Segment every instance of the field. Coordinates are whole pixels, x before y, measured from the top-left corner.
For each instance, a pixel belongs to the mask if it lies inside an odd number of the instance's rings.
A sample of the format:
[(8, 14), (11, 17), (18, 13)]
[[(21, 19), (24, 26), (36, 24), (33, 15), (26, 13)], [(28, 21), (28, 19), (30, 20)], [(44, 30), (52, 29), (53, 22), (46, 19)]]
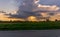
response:
[(0, 22), (0, 30), (40, 30), (53, 29), (60, 29), (60, 22), (58, 21), (53, 22), (51, 21), (48, 21), (44, 22)]

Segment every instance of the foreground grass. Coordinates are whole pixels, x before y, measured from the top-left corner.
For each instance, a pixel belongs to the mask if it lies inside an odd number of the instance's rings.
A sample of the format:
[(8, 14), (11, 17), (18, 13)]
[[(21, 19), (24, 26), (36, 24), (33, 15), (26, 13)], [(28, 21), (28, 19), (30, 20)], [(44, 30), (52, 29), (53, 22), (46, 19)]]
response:
[(60, 29), (60, 22), (56, 21), (58, 22), (52, 22), (48, 21), (50, 22), (24, 22), (12, 23), (0, 23), (0, 30), (39, 30), (52, 29)]

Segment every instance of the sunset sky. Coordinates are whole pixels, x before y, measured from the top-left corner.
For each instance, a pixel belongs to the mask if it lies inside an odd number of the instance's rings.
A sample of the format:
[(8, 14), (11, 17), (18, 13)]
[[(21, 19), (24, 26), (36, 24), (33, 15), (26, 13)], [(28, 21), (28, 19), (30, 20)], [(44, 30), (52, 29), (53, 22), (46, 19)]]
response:
[[(34, 4), (30, 0), (0, 0), (0, 11), (4, 11), (5, 13), (0, 12), (0, 15), (1, 17), (0, 17), (0, 20), (2, 19), (2, 20), (6, 20), (10, 18), (7, 18), (7, 16), (9, 16), (12, 17), (10, 19), (12, 18), (13, 21), (13, 18), (18, 18), (16, 20), (21, 18), (23, 18), (23, 20), (30, 20), (28, 18), (30, 18), (32, 15), (33, 17), (37, 18), (37, 19), (34, 20), (38, 20), (38, 18), (40, 18), (40, 17), (37, 17), (41, 15), (44, 17), (45, 16), (45, 17), (48, 16), (48, 14), (46, 14), (47, 10), (49, 14), (49, 11), (51, 11), (52, 13), (54, 13), (53, 11), (56, 11), (58, 13), (53, 15), (52, 17), (50, 17), (50, 19), (55, 19), (56, 17), (55, 16), (59, 16), (57, 17), (58, 21), (60, 18), (58, 18), (58, 17), (60, 17), (60, 15), (58, 15), (60, 12), (59, 11), (60, 9), (59, 8), (60, 8), (60, 0), (39, 0), (39, 2), (37, 3), (37, 5), (33, 5), (33, 7), (32, 6), (30, 6), (31, 4)], [(38, 11), (41, 11), (41, 10), (43, 11), (43, 15), (42, 14), (39, 15), (39, 13), (41, 13), (41, 12), (38, 12)], [(31, 10), (36, 12), (37, 11), (37, 13), (32, 13), (32, 12), (30, 12)], [(28, 1), (29, 3), (27, 4), (22, 1), (25, 1), (25, 2)], [(28, 8), (28, 4), (30, 4)], [(27, 11), (27, 12), (23, 12), (23, 11)], [(44, 15), (44, 11), (46, 11)], [(22, 7), (20, 8), (21, 5)], [(33, 8), (33, 10), (31, 8)], [(22, 4), (24, 4), (22, 5)], [(37, 6), (35, 7), (35, 6)], [(47, 8), (47, 7), (49, 7)], [(44, 10), (44, 9), (46, 9)], [(19, 11), (17, 12), (17, 11)], [(4, 15), (6, 15), (4, 16)], [(45, 15), (47, 15), (45, 16)], [(35, 1), (36, 2), (36, 1)], [(22, 3), (23, 2), (23, 3)], [(24, 6), (23, 6), (24, 5)], [(26, 6), (25, 5), (26, 5)], [(40, 7), (39, 6), (40, 6)], [(34, 7), (34, 8), (33, 7)], [(38, 7), (39, 7), (39, 8)], [(1, 15), (2, 15), (2, 16)], [(53, 17), (54, 17), (54, 18)], [(32, 20), (32, 19), (31, 20)]]

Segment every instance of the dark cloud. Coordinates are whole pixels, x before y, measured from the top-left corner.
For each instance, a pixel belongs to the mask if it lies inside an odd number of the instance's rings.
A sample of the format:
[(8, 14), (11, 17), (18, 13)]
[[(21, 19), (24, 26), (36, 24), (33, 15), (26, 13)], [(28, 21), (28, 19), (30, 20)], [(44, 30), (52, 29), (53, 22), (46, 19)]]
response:
[[(18, 11), (17, 11), (17, 14), (12, 15), (12, 14), (8, 14), (10, 17), (14, 17), (14, 18), (28, 18), (29, 16), (36, 16), (37, 17), (40, 18), (40, 16), (43, 16), (40, 14), (41, 12), (51, 12), (47, 10), (37, 10), (37, 11), (33, 11), (34, 9), (37, 9), (37, 4), (34, 3), (34, 0), (16, 0), (17, 1), (17, 3), (19, 3), (20, 2), (20, 4), (18, 4)], [(54, 13), (51, 13), (49, 15), (54, 15)], [(54, 12), (53, 10), (52, 12)], [(7, 14), (6, 15), (7, 15)]]
[[(40, 14), (37, 14), (37, 13), (32, 11), (34, 8), (36, 8), (36, 5), (34, 5), (35, 3), (34, 3), (34, 0), (20, 0), (20, 1), (23, 1), (21, 2), (21, 5), (19, 5), (19, 8), (16, 15), (11, 15), (11, 14), (9, 14), (11, 17), (16, 17), (16, 18), (26, 18), (30, 16), (41, 16)], [(16, 0), (17, 2), (19, 2), (19, 0)], [(23, 4), (23, 3), (25, 3)], [(26, 4), (24, 5), (24, 4)], [(19, 14), (17, 15), (17, 14)]]
[(24, 12), (20, 12), (16, 15), (15, 13), (15, 15), (7, 14), (10, 15), (11, 17), (18, 18), (28, 18), (30, 16), (37, 16), (35, 17), (41, 16), (41, 14), (34, 12), (28, 12), (22, 11)]

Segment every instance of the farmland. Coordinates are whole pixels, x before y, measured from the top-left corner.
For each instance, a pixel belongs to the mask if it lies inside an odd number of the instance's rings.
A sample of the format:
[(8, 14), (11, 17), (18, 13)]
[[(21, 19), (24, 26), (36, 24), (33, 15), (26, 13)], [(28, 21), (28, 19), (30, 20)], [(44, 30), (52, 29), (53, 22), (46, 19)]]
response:
[(31, 22), (25, 21), (27, 22), (20, 22), (22, 21), (18, 22), (20, 21), (16, 22), (10, 22), (12, 21), (8, 22), (0, 22), (0, 30), (40, 30), (53, 29), (60, 29), (60, 21), (54, 21), (56, 22), (52, 21), (48, 21), (38, 22)]

